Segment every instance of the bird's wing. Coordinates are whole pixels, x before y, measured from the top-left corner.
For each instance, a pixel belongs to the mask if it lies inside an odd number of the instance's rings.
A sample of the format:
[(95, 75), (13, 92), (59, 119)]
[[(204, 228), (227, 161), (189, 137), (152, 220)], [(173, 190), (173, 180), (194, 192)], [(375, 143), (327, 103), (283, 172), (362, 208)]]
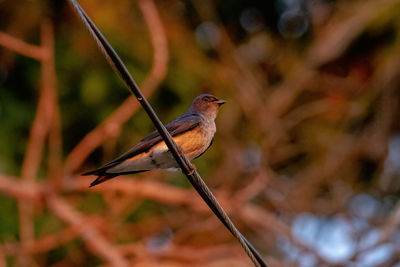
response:
[[(159, 135), (158, 131), (154, 131), (144, 138), (138, 143), (128, 151), (118, 157), (112, 161), (96, 169), (82, 174), (83, 175), (93, 175), (91, 174), (99, 175), (103, 175), (107, 169), (117, 165), (122, 162), (144, 152), (149, 151), (153, 146), (162, 141), (162, 137)], [(188, 113), (190, 114), (185, 114), (173, 121), (165, 125), (166, 128), (173, 138), (178, 136), (199, 126), (201, 122), (201, 118), (200, 115), (194, 114)]]

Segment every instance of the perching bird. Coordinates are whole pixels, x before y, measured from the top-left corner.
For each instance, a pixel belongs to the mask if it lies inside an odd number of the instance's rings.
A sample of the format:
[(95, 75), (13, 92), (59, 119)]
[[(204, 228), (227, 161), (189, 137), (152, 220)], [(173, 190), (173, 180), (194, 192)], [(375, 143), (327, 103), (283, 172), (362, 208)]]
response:
[[(224, 100), (218, 100), (215, 96), (208, 94), (202, 94), (194, 99), (190, 107), (184, 114), (173, 121), (165, 125), (168, 131), (189, 160), (195, 159), (201, 155), (211, 146), (216, 129), (214, 121), (217, 115), (220, 106), (227, 102)], [(120, 175), (139, 173), (155, 169), (179, 168), (177, 163), (173, 157), (158, 131), (154, 131), (134, 146), (128, 151), (112, 161), (97, 169), (87, 172), (81, 175), (98, 175), (97, 179), (90, 184), (91, 187)]]

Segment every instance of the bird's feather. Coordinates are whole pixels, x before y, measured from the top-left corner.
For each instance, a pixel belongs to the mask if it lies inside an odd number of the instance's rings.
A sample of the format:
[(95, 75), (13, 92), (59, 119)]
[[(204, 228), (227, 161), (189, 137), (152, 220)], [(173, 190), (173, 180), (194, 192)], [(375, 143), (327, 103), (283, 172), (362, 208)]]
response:
[(205, 150), (201, 153), (195, 157), (193, 158), (196, 159), (205, 153), (211, 146), (213, 144), (214, 138), (212, 138), (209, 144)]
[(108, 174), (100, 175), (91, 183), (89, 187), (92, 187), (98, 184), (102, 183), (115, 177), (124, 174), (132, 174), (144, 172), (146, 171), (131, 171), (133, 172), (129, 172), (114, 174)]
[[(128, 173), (113, 173), (112, 175), (107, 173), (107, 170), (113, 167), (142, 153), (148, 151), (157, 144), (163, 140), (158, 131), (154, 131), (144, 138), (138, 143), (128, 151), (110, 162), (96, 169), (82, 174), (83, 175), (113, 176), (104, 180), (104, 181), (112, 178), (119, 175)], [(201, 116), (197, 114), (189, 113), (185, 113), (180, 117), (164, 126), (167, 127), (166, 128), (172, 137), (176, 137), (185, 133), (199, 126), (201, 122)], [(138, 170), (134, 173), (148, 171), (146, 170)]]

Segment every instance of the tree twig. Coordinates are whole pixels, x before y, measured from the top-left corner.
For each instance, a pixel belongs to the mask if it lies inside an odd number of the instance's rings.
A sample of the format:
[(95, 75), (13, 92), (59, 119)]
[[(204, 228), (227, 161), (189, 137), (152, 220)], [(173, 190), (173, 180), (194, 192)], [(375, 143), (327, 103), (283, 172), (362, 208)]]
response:
[[(40, 48), (42, 52), (40, 57), (42, 69), (40, 97), (37, 109), (37, 113), (32, 126), (26, 152), (21, 171), (22, 179), (33, 181), (36, 177), (40, 164), (43, 149), (46, 137), (49, 131), (52, 118), (54, 103), (54, 99), (55, 95), (54, 90), (54, 84), (49, 82), (49, 79), (52, 74), (54, 65), (50, 64), (51, 58), (51, 54), (53, 50), (53, 36), (52, 25), (46, 21), (41, 28), (42, 47)], [(21, 240), (23, 243), (32, 241), (34, 234), (32, 217), (33, 213), (31, 203), (22, 202), (19, 203), (19, 210), (20, 228)], [(21, 257), (23, 257), (24, 253), (21, 253)]]
[(29, 44), (21, 40), (3, 32), (0, 32), (0, 45), (1, 45), (20, 54), (40, 61), (41, 60), (46, 56), (46, 51), (42, 47), (34, 45)]
[(30, 202), (38, 201), (40, 198), (40, 193), (43, 188), (42, 188), (35, 183), (31, 181), (23, 181), (22, 182), (20, 178), (8, 176), (0, 173), (0, 191), (5, 194), (17, 199), (24, 199)]
[(79, 237), (79, 233), (72, 227), (68, 227), (54, 234), (48, 235), (44, 237), (34, 240), (25, 244), (25, 247), (23, 247), (18, 243), (5, 243), (0, 246), (0, 250), (6, 255), (17, 255), (23, 250), (29, 253), (42, 253), (56, 248), (74, 239)]

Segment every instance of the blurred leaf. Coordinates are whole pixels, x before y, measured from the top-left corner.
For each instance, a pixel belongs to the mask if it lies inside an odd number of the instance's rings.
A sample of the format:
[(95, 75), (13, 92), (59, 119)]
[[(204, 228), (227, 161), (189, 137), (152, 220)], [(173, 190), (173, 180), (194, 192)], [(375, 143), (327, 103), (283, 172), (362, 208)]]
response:
[(89, 105), (97, 104), (103, 101), (104, 101), (105, 98), (107, 94), (107, 82), (104, 75), (98, 71), (94, 72), (89, 72), (85, 74), (85, 76), (80, 93), (81, 93), (81, 97), (83, 102)]

